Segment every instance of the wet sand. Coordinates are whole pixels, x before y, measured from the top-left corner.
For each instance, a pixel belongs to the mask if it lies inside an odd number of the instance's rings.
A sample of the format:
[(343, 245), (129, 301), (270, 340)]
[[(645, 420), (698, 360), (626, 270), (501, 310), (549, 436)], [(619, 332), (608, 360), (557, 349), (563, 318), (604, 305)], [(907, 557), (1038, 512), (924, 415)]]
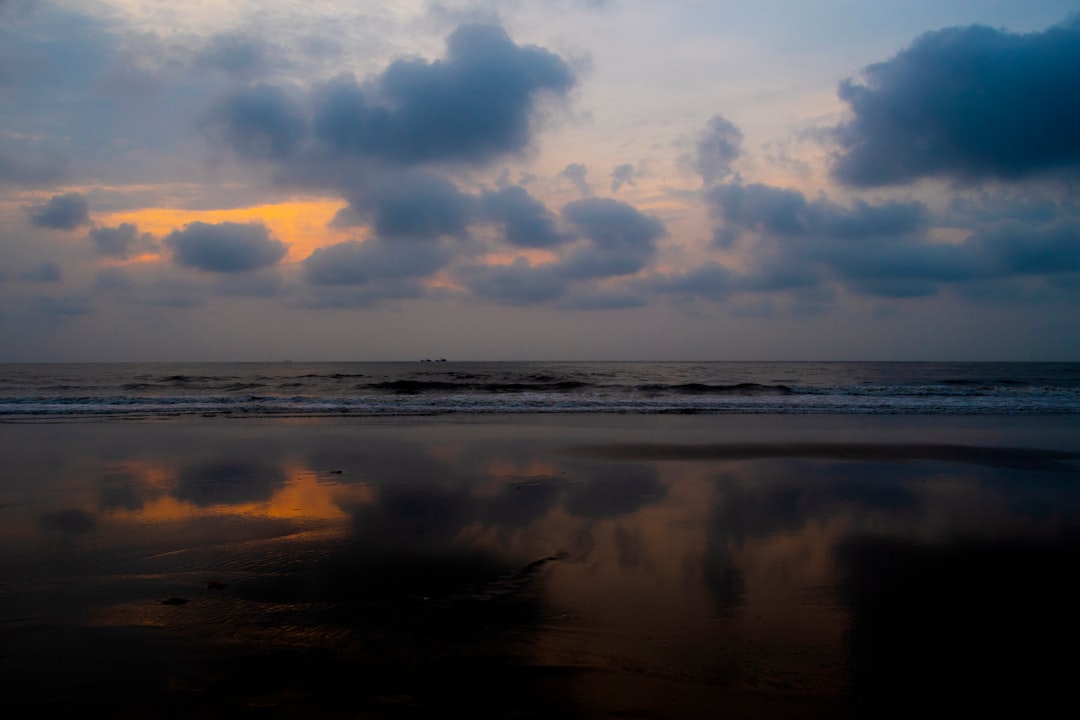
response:
[(160, 421), (0, 425), (0, 667), (6, 708), (14, 712), (100, 712), (111, 717), (424, 717), (459, 712), (478, 717), (905, 717), (917, 712), (1017, 712), (1039, 716), (1070, 695), (1072, 666), (1056, 659), (1080, 640), (1071, 577), (1080, 560), (1080, 419), (1065, 417), (519, 416), (406, 420), (270, 420), (206, 418)]

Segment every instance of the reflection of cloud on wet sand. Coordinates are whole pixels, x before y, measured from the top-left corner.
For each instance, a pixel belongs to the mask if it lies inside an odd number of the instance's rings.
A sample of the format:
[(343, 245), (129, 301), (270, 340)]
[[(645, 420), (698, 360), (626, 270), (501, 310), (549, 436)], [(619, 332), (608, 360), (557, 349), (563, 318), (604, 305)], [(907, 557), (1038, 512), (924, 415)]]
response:
[[(347, 714), (385, 712), (385, 697), (398, 697), (406, 707), (471, 708), (469, 695), (511, 703), (593, 696), (602, 675), (637, 686), (672, 683), (715, 701), (717, 692), (747, 692), (792, 698), (842, 698), (849, 685), (846, 639), (854, 621), (859, 652), (879, 653), (893, 641), (874, 613), (917, 610), (920, 604), (883, 603), (874, 580), (897, 578), (931, 589), (919, 567), (962, 567), (940, 556), (952, 535), (977, 529), (1004, 537), (1040, 526), (1051, 549), (1061, 529), (1075, 524), (1080, 495), (1063, 488), (1060, 470), (998, 467), (935, 458), (885, 462), (820, 453), (811, 457), (600, 458), (556, 451), (534, 427), (447, 424), (435, 427), (320, 424), (259, 427), (260, 443), (236, 449), (248, 425), (222, 423), (220, 437), (188, 436), (179, 425), (169, 453), (146, 448), (95, 455), (63, 480), (71, 495), (53, 497), (33, 517), (34, 538), (50, 538), (57, 551), (88, 560), (68, 600), (87, 639), (139, 625), (201, 650), (202, 659), (174, 675), (187, 694), (222, 692), (223, 708), (234, 711), (249, 701), (313, 705)], [(985, 552), (960, 553), (988, 567), (1013, 567), (1005, 539)], [(652, 706), (631, 706), (615, 691), (598, 712), (664, 716)], [(539, 692), (543, 672), (562, 672), (554, 693)], [(881, 539), (904, 543), (897, 553), (880, 553)], [(897, 570), (888, 558), (919, 560)], [(161, 604), (172, 595), (188, 600), (183, 606)], [(977, 573), (973, 577), (990, 591), (996, 586)], [(850, 584), (853, 573), (870, 585)], [(937, 602), (927, 590), (923, 606)]]
[(268, 518), (343, 521), (349, 516), (344, 508), (372, 502), (374, 491), (364, 483), (341, 483), (336, 477), (301, 467), (248, 465), (225, 463), (178, 468), (145, 459), (138, 462), (125, 463), (107, 478), (116, 479), (122, 469), (126, 497), (139, 498), (139, 503), (130, 502), (117, 507), (106, 506), (108, 516), (115, 521), (165, 522), (196, 519), (211, 516), (239, 516)]

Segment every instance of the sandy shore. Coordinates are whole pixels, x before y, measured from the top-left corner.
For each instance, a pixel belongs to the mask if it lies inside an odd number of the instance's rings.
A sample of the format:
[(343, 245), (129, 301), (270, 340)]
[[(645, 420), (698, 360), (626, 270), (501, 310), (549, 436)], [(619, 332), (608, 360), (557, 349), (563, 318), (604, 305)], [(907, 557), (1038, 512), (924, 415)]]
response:
[(927, 710), (976, 712), (1004, 708), (1037, 715), (1067, 694), (1072, 679), (1050, 650), (1071, 647), (1079, 635), (1071, 598), (1071, 573), (1080, 557), (1080, 420), (1069, 417), (517, 416), (400, 420), (271, 420), (200, 418), (150, 422), (96, 422), (0, 425), (0, 672), (6, 681), (5, 706), (22, 712), (98, 710), (109, 716), (416, 717), (459, 711), (479, 717), (900, 717)]

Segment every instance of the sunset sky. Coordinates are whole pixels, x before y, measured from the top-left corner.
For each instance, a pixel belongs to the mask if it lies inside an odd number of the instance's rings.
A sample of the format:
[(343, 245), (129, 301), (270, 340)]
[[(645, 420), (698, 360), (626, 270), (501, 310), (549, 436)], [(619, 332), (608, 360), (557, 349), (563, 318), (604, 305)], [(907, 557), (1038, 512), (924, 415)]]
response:
[(642, 0), (302, 1), (0, 0), (0, 361), (551, 359), (1080, 359), (1080, 3), (1075, 0), (795, 0), (648, 2)]

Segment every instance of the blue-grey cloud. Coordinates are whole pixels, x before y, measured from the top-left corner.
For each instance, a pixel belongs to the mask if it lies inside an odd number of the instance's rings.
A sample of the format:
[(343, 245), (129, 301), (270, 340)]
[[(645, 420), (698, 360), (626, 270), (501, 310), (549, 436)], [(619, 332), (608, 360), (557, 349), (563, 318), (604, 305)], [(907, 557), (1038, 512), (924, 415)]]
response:
[(733, 183), (717, 185), (706, 194), (716, 215), (723, 220), (726, 229), (737, 232), (748, 231), (758, 236), (752, 268), (738, 278), (737, 285), (745, 291), (766, 292), (805, 288), (827, 280), (822, 271), (857, 293), (893, 297), (935, 295), (941, 283), (961, 281), (973, 277), (978, 271), (969, 252), (955, 245), (928, 243), (929, 212), (921, 203), (888, 201), (875, 205), (857, 199), (849, 208), (821, 198), (809, 202), (800, 192), (765, 185)]
[(219, 100), (209, 112), (205, 122), (206, 133), (212, 138), (224, 143), (241, 157), (250, 160), (284, 160), (293, 154), (309, 132), (308, 121), (301, 106), (279, 88), (264, 83), (235, 91)]
[(139, 233), (136, 225), (129, 223), (124, 223), (115, 227), (100, 227), (90, 228), (89, 237), (93, 243), (98, 255), (122, 259), (138, 255), (142, 253), (155, 250), (157, 246), (152, 236), (147, 233)]
[(0, 148), (0, 185), (11, 185), (29, 187), (45, 185), (59, 181), (66, 175), (66, 164), (55, 156), (44, 156), (24, 151), (13, 151)]
[(965, 247), (979, 259), (981, 268), (986, 274), (1011, 276), (1026, 275), (1057, 275), (1080, 272), (1080, 221), (1072, 219), (1037, 225), (1019, 221), (1007, 221), (993, 224), (974, 233), (965, 243)]
[(443, 236), (464, 236), (476, 213), (476, 198), (459, 190), (451, 181), (441, 175), (426, 171), (411, 170), (403, 172), (383, 175), (374, 184), (364, 187), (350, 199), (350, 205), (356, 215), (370, 220), (376, 233), (383, 238), (408, 238), (433, 239)]
[(638, 174), (633, 165), (626, 163), (617, 166), (613, 169), (611, 174), (612, 178), (611, 188), (612, 192), (618, 192), (624, 184), (632, 187), (635, 185)]
[(244, 224), (228, 222), (213, 224), (194, 222), (170, 233), (163, 241), (172, 250), (175, 261), (181, 265), (211, 272), (233, 273), (250, 271), (275, 265), (283, 259), (286, 253), (286, 245), (276, 238), (271, 237), (267, 227), (259, 223)]
[(1056, 198), (1037, 188), (1026, 188), (1021, 186), (1004, 191), (982, 192), (974, 196), (956, 196), (948, 202), (947, 209), (940, 219), (943, 224), (951, 227), (964, 228), (1006, 220), (1030, 223), (1044, 223), (1067, 217), (1080, 217), (1080, 204), (1071, 204)]
[(516, 45), (501, 27), (490, 25), (462, 25), (448, 37), (446, 58), (432, 62), (416, 59), (394, 61), (380, 76), (363, 85), (349, 77), (340, 77), (323, 88), (316, 99), (314, 132), (319, 142), (335, 154), (378, 159), (394, 165), (433, 162), (479, 164), (524, 150), (532, 140), (534, 110), (540, 93), (564, 96), (576, 81), (570, 67), (558, 56), (540, 47)]
[(558, 175), (559, 178), (564, 179), (571, 183), (583, 197), (591, 197), (595, 191), (587, 179), (588, 168), (584, 164), (578, 163), (573, 163), (566, 166)]
[(557, 228), (555, 215), (542, 203), (521, 186), (509, 185), (496, 191), (483, 193), (483, 207), (486, 218), (500, 227), (507, 242), (519, 247), (550, 248), (566, 242), (569, 238)]
[(570, 276), (582, 278), (626, 275), (638, 272), (652, 260), (655, 254), (657, 240), (667, 233), (661, 221), (642, 213), (630, 204), (606, 198), (589, 198), (570, 203), (562, 209), (562, 217), (582, 232), (588, 242), (569, 256), (563, 267)]
[(707, 185), (726, 179), (733, 173), (732, 163), (740, 157), (743, 137), (741, 130), (721, 115), (714, 115), (697, 141), (696, 155), (693, 160), (695, 169)]
[(54, 196), (44, 203), (30, 207), (30, 218), (32, 223), (39, 227), (62, 230), (71, 230), (90, 223), (89, 208), (87, 201), (81, 194), (73, 192)]
[(214, 290), (217, 295), (229, 297), (274, 298), (285, 296), (291, 291), (279, 273), (272, 269), (222, 277), (215, 285)]
[(422, 298), (429, 295), (429, 291), (422, 279), (416, 278), (400, 278), (390, 281), (366, 282), (362, 284), (323, 285), (312, 284), (307, 295), (300, 298), (299, 306), (311, 309), (340, 309), (377, 306), (390, 301)]
[(733, 293), (735, 282), (735, 274), (727, 268), (715, 262), (707, 261), (697, 267), (684, 271), (674, 273), (654, 275), (643, 282), (644, 288), (649, 292), (695, 296), (715, 301), (725, 300)]
[(44, 261), (26, 271), (20, 276), (24, 281), (46, 283), (56, 283), (62, 281), (62, 274), (60, 266), (55, 261)]
[(390, 241), (380, 238), (374, 238), (364, 242), (348, 241), (316, 250), (303, 262), (307, 281), (314, 285), (362, 285), (428, 277), (445, 266), (451, 255), (443, 244)]
[(120, 267), (109, 267), (102, 270), (97, 274), (96, 281), (96, 288), (108, 292), (126, 292), (134, 290), (137, 286), (137, 284), (128, 271)]
[(789, 237), (811, 236), (856, 239), (862, 239), (918, 233), (926, 229), (928, 222), (926, 208), (919, 202), (888, 201), (880, 205), (872, 205), (858, 199), (850, 210), (825, 199), (809, 201), (800, 192), (766, 185), (733, 183), (720, 185), (711, 189), (706, 196), (713, 208), (728, 222), (743, 228)]
[(851, 108), (852, 118), (835, 129), (834, 136), (840, 147), (833, 168), (836, 178), (851, 185), (865, 187), (907, 183), (929, 176), (974, 183), (986, 179), (1015, 180), (1045, 172), (1064, 170), (1074, 175), (1080, 166), (1080, 95), (1074, 89), (1080, 86), (1080, 15), (1041, 32), (1018, 34), (981, 26), (951, 28), (924, 34), (890, 60), (865, 68), (863, 82), (844, 81), (838, 95)]
[(45, 296), (37, 298), (36, 309), (49, 320), (55, 322), (62, 322), (68, 319), (91, 314), (94, 310), (94, 306), (88, 297), (71, 295), (62, 296)]
[(644, 307), (649, 304), (650, 299), (642, 295), (631, 288), (615, 287), (597, 287), (587, 286), (573, 289), (559, 304), (560, 308), (572, 310), (613, 310)]
[[(110, 267), (102, 270), (97, 274), (95, 284), (96, 289), (126, 303), (140, 307), (187, 308), (197, 307), (206, 299), (207, 293), (205, 288), (201, 285), (177, 279), (157, 269), (148, 270), (142, 269), (134, 270), (118, 267)], [(230, 280), (243, 282), (244, 276), (231, 275)]]
[(458, 274), (458, 279), (476, 297), (501, 303), (522, 306), (554, 301), (563, 296), (567, 287), (567, 281), (559, 267), (553, 263), (533, 267), (525, 258), (518, 258), (509, 265), (482, 265), (465, 267)]

